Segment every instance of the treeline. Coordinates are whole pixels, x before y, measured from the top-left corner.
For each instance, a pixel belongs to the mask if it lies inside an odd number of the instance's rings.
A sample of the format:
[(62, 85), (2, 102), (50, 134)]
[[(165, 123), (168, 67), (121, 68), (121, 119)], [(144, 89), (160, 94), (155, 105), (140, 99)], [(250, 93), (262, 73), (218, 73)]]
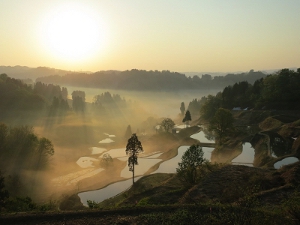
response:
[(0, 171), (7, 177), (6, 186), (13, 195), (20, 196), (27, 194), (33, 189), (32, 185), (37, 185), (38, 180), (35, 180), (35, 174), (39, 171), (45, 170), (49, 167), (50, 159), (54, 154), (54, 148), (50, 140), (44, 137), (40, 138), (34, 132), (33, 128), (28, 126), (24, 126), (10, 127), (3, 123), (0, 123)]
[[(68, 93), (67, 88), (56, 85), (39, 82), (32, 85), (25, 84), (21, 80), (8, 77), (6, 74), (0, 74), (0, 112), (9, 112), (13, 110), (17, 111), (28, 110), (36, 111), (45, 110), (49, 112), (48, 116), (55, 115), (62, 115), (61, 113), (67, 112), (72, 110), (75, 112), (85, 112), (87, 107), (84, 91), (76, 90), (71, 93), (72, 100), (69, 106)], [(96, 112), (100, 115), (119, 114), (126, 108), (128, 104), (124, 98), (117, 94), (112, 95), (109, 91), (95, 96), (91, 105), (90, 109)]]
[(219, 89), (236, 82), (245, 81), (252, 83), (256, 80), (267, 76), (261, 72), (256, 72), (252, 70), (247, 73), (235, 74), (229, 74), (225, 76), (219, 76), (213, 77), (208, 74), (202, 75), (202, 77), (197, 76), (189, 77), (180, 73), (167, 71), (149, 71), (133, 69), (134, 70), (120, 71), (102, 71), (90, 74), (83, 73), (71, 74), (67, 74), (63, 76), (55, 75), (39, 78), (36, 80), (45, 83), (53, 83), (63, 85), (87, 87), (132, 90), (166, 91), (174, 91), (188, 89), (186, 90), (195, 89)]
[(45, 105), (45, 101), (42, 96), (37, 93), (34, 92), (31, 86), (25, 84), (20, 80), (8, 77), (6, 74), (1, 74), (0, 77), (0, 110), (2, 111), (7, 109), (11, 110), (15, 109), (18, 110), (33, 110), (31, 109), (37, 110), (42, 109)]
[(0, 167), (2, 171), (18, 171), (23, 169), (30, 170), (39, 170), (43, 169), (47, 167), (49, 161), (49, 157), (54, 154), (54, 150), (52, 144), (48, 139), (44, 138), (40, 138), (35, 135), (32, 127), (25, 126), (15, 127), (8, 127), (5, 123), (0, 123)]
[(228, 86), (214, 96), (210, 95), (199, 100), (195, 99), (189, 104), (189, 110), (193, 112), (199, 112), (201, 108), (201, 114), (204, 119), (208, 119), (212, 117), (219, 108), (243, 110), (257, 109), (280, 110), (300, 110), (300, 68), (295, 71), (287, 69), (283, 69), (273, 74), (257, 80), (252, 84), (246, 81), (239, 82)]
[(113, 95), (109, 92), (105, 92), (101, 94), (94, 96), (92, 107), (95, 113), (96, 113), (103, 116), (103, 115), (108, 116), (118, 116), (122, 115), (124, 111), (128, 110), (128, 102), (118, 94), (113, 94)]
[(45, 84), (38, 82), (32, 85), (25, 84), (23, 81), (9, 77), (7, 74), (0, 74), (0, 107), (1, 111), (20, 110), (41, 110), (47, 108), (53, 108), (57, 107), (68, 108), (67, 103), (68, 92), (66, 88), (62, 87), (62, 88), (58, 85), (49, 84)]
[(49, 168), (52, 156), (54, 155), (54, 148), (50, 140), (43, 137), (38, 137), (34, 132), (33, 128), (28, 126), (24, 126), (8, 127), (5, 123), (0, 123), (0, 212), (4, 211), (5, 212), (28, 211), (36, 209), (45, 210), (50, 206), (44, 204), (41, 208), (33, 202), (31, 198), (27, 197), (43, 191), (43, 180), (45, 179), (42, 172)]

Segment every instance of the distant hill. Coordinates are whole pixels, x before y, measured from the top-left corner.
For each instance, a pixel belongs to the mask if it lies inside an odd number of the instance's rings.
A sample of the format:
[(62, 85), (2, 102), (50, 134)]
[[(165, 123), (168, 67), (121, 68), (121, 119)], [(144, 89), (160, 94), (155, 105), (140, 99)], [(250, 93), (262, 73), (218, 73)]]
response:
[(195, 89), (220, 89), (238, 82), (246, 81), (252, 84), (257, 80), (265, 77), (267, 75), (261, 72), (256, 72), (252, 70), (246, 73), (234, 74), (228, 74), (224, 76), (214, 76), (207, 74), (205, 74), (200, 77), (196, 75), (190, 77), (177, 72), (163, 71), (149, 71), (132, 69), (134, 70), (120, 71), (101, 71), (89, 74), (85, 73), (71, 73), (64, 75), (54, 75), (41, 77), (36, 80), (45, 83), (49, 83), (61, 85), (82, 87), (103, 88), (113, 89), (132, 90), (164, 91), (192, 90)]
[[(188, 76), (188, 77), (192, 77), (196, 75), (200, 77), (201, 75), (205, 74), (209, 74), (213, 76), (213, 77), (218, 76), (224, 76), (228, 74), (240, 74), (245, 72), (243, 71), (239, 71), (223, 72), (202, 72), (197, 71), (193, 72), (181, 72), (184, 74)], [(261, 72), (268, 75), (271, 74), (275, 73), (281, 70), (281, 67), (280, 69), (276, 69), (262, 70), (258, 70)], [(290, 67), (292, 68), (288, 68), (288, 69), (296, 71), (297, 69), (297, 67)]]
[(63, 70), (53, 68), (43, 67), (32, 68), (24, 66), (12, 66), (14, 67), (8, 66), (0, 66), (0, 74), (4, 73), (8, 75), (10, 77), (18, 79), (30, 79), (34, 81), (35, 81), (36, 78), (41, 77), (53, 75), (58, 75), (62, 76), (62, 75), (74, 73), (75, 72)]

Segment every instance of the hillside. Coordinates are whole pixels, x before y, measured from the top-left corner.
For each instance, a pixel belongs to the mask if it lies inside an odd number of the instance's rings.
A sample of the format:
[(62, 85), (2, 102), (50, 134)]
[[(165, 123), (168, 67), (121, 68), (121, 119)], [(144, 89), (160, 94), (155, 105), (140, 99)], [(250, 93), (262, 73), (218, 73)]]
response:
[(237, 204), (241, 204), (241, 202), (246, 201), (249, 196), (255, 193), (260, 205), (267, 206), (280, 206), (293, 192), (300, 181), (300, 162), (293, 165), (284, 167), (279, 170), (258, 168), (236, 165), (226, 165), (210, 173), (197, 184), (192, 186), (185, 186), (175, 174), (155, 174), (144, 177), (137, 181), (135, 185), (129, 190), (114, 198), (106, 200), (99, 204), (99, 207), (107, 207), (141, 205), (183, 204), (202, 204), (214, 202)]
[(99, 209), (68, 212), (57, 212), (4, 215), (0, 218), (0, 222), (7, 224), (59, 224), (63, 223), (68, 224), (169, 224), (175, 223), (180, 224), (292, 224), (298, 224), (297, 215), (299, 216), (299, 205), (295, 204), (300, 197), (296, 189), (300, 181), (300, 163), (284, 167), (279, 170), (274, 170), (228, 165), (211, 172), (197, 184), (193, 186), (186, 186), (173, 174), (155, 174), (144, 177), (137, 181), (131, 189), (114, 198), (105, 201), (98, 205)]

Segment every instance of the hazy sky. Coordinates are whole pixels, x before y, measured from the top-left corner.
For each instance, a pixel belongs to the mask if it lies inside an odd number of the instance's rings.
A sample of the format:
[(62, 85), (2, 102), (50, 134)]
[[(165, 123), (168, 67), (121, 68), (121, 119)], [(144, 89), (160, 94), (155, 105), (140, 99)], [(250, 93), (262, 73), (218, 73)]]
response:
[(222, 72), (273, 69), (279, 69), (289, 67), (300, 67), (300, 0), (125, 0), (75, 0), (71, 1), (57, 0), (0, 0), (0, 65), (11, 66), (19, 65), (33, 67), (44, 66), (70, 70), (86, 70), (90, 71), (109, 70), (143, 69), (148, 70), (167, 70), (183, 72), (196, 71)]

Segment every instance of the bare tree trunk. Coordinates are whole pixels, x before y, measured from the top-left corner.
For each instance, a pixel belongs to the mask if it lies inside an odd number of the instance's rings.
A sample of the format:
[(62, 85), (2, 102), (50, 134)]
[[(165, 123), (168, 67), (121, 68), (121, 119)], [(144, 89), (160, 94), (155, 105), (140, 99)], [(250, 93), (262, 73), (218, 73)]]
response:
[(133, 175), (132, 179), (134, 185), (134, 172), (135, 168), (134, 167), (135, 163), (133, 163), (133, 172), (132, 170), (133, 174)]

